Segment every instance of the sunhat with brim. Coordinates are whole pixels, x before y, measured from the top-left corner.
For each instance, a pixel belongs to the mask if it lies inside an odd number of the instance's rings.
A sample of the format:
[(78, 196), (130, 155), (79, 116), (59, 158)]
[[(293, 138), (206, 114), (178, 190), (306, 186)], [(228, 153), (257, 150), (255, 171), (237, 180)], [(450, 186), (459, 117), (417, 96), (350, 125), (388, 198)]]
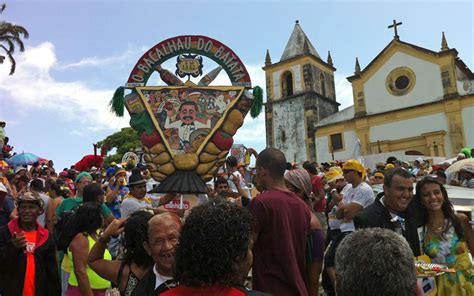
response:
[(28, 191), (19, 196), (17, 200), (17, 204), (18, 206), (22, 203), (26, 202), (33, 203), (37, 203), (40, 208), (43, 209), (44, 207), (44, 203), (39, 194)]
[(15, 168), (14, 172), (15, 174), (20, 172), (21, 170), (25, 170), (26, 172), (27, 169), (25, 167), (19, 166)]
[(126, 170), (122, 169), (118, 169), (114, 174), (114, 178), (115, 177), (120, 174), (122, 174), (120, 173), (126, 174)]
[(129, 187), (137, 185), (146, 184), (147, 182), (143, 177), (141, 173), (140, 169), (134, 169), (132, 172), (132, 173), (129, 178), (129, 181), (126, 186)]

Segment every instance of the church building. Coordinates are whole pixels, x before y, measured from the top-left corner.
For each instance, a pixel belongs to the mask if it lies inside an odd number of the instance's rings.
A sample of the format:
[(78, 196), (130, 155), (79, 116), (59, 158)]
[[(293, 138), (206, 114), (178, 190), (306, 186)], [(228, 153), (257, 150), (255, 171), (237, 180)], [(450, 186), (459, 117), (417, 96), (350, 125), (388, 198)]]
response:
[(391, 152), (401, 152), (406, 155), (423, 155), (429, 157), (453, 157), (464, 147), (474, 147), (474, 134), (473, 130), (474, 116), (474, 75), (459, 57), (455, 48), (450, 49), (443, 32), (440, 51), (434, 51), (400, 40), (396, 30), (397, 24), (394, 20), (395, 37), (363, 70), (356, 58), (355, 74), (347, 78), (352, 85), (353, 93), (353, 105), (322, 120), (316, 125), (316, 147), (317, 161), (322, 162), (334, 159), (346, 159), (355, 157), (356, 153), (363, 155)]
[(267, 101), (265, 105), (266, 134), (267, 146), (279, 149), (284, 152), (287, 160), (300, 163), (307, 160), (316, 161), (315, 132), (315, 126), (322, 119), (338, 111), (339, 104), (336, 100), (334, 81), (334, 67), (329, 51), (326, 61), (322, 60), (319, 54), (299, 25), (297, 20), (294, 29), (279, 61), (272, 64), (269, 52), (267, 51), (264, 70), (266, 78), (266, 85)]

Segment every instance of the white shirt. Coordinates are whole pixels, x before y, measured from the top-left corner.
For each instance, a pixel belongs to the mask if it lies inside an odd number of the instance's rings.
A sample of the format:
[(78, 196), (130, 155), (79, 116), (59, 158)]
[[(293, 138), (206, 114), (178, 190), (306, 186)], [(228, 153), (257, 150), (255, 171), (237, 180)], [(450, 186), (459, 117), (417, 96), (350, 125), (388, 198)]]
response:
[[(231, 174), (239, 179), (240, 186), (242, 189), (247, 186), (246, 185), (244, 181), (242, 176), (239, 171), (236, 171)], [(237, 188), (232, 179), (232, 176), (230, 176), (228, 180), (229, 188), (230, 188), (232, 192), (237, 193), (239, 192)]]
[[(356, 187), (351, 186), (343, 197), (343, 204), (346, 205), (351, 203), (355, 203), (360, 205), (364, 208), (373, 203), (375, 198), (374, 193), (371, 187), (367, 183), (363, 182)], [(355, 231), (355, 226), (353, 220), (345, 223), (341, 222), (340, 228), (341, 232), (346, 232)]]
[(154, 272), (156, 278), (155, 283), (155, 290), (162, 284), (169, 280), (174, 279), (171, 277), (164, 276), (160, 274), (159, 274), (156, 268), (156, 263), (153, 268), (153, 272)]
[(135, 212), (140, 210), (147, 209), (152, 209), (153, 207), (151, 201), (147, 198), (139, 199), (132, 197), (128, 197), (122, 202), (120, 210), (122, 219), (123, 218), (127, 218), (128, 217)]
[[(332, 209), (329, 211), (328, 216), (328, 224), (330, 229), (333, 230), (340, 229), (341, 221), (342, 220), (337, 219), (336, 216), (337, 205), (334, 205)], [(345, 185), (339, 194), (344, 197), (348, 191), (352, 188), (352, 185), (348, 183), (348, 184)]]
[(171, 123), (169, 117), (167, 117), (165, 121), (165, 127), (166, 129), (173, 128), (178, 128), (178, 133), (179, 137), (182, 141), (186, 141), (189, 142), (189, 139), (192, 132), (198, 129), (209, 128), (211, 128), (211, 123), (209, 120), (204, 124), (200, 122), (196, 121), (189, 125), (185, 124), (180, 120), (174, 121), (176, 122)]
[(49, 203), (50, 197), (46, 195), (43, 193), (37, 192), (44, 203), (44, 210), (42, 214), (38, 216), (37, 221), (41, 226), (45, 227), (46, 225), (46, 211)]

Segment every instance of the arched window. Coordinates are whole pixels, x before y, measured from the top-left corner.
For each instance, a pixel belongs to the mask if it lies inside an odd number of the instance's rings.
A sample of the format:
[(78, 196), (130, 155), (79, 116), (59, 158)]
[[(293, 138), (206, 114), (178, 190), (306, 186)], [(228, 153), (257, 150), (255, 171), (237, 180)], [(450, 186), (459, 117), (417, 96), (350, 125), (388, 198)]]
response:
[(287, 71), (283, 73), (282, 78), (282, 95), (285, 96), (291, 96), (294, 94), (293, 89), (293, 84), (292, 73), (289, 71)]
[(321, 94), (324, 97), (326, 97), (326, 91), (325, 82), (325, 78), (323, 74), (322, 72), (320, 75)]

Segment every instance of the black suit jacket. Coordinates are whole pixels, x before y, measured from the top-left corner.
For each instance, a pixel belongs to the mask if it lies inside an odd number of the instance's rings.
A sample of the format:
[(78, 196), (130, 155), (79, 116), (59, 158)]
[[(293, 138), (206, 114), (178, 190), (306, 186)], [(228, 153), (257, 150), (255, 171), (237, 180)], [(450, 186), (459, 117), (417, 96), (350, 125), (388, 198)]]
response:
[(156, 277), (153, 271), (153, 266), (144, 276), (140, 281), (138, 285), (134, 290), (132, 294), (132, 296), (155, 296), (154, 290), (155, 288)]
[(159, 295), (169, 289), (170, 288), (173, 288), (176, 284), (175, 282), (171, 280), (173, 283), (170, 284), (169, 281), (165, 282), (169, 285), (169, 287), (164, 284), (163, 284), (156, 289), (155, 288), (156, 281), (156, 277), (152, 267), (145, 275), (140, 281), (136, 288), (132, 291), (132, 296), (155, 296)]
[[(372, 228), (377, 227), (389, 229), (395, 231), (395, 223), (390, 221), (392, 218), (389, 211), (380, 201), (380, 196), (374, 202), (374, 203), (367, 207), (353, 219), (356, 227), (357, 228)], [(420, 243), (417, 229), (419, 226), (419, 218), (416, 211), (416, 208), (410, 205), (404, 213), (405, 215), (405, 230), (402, 234), (409, 244), (415, 256), (420, 256), (421, 254)]]

